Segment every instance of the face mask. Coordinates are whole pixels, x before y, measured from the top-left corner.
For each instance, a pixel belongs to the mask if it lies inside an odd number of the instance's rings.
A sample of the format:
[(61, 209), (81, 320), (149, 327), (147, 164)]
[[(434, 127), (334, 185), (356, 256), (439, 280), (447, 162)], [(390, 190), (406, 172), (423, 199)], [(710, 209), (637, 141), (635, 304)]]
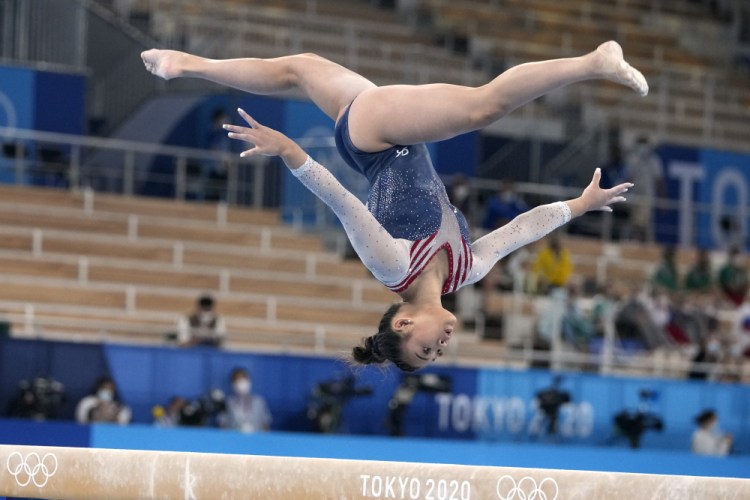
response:
[(108, 389), (100, 389), (97, 393), (98, 400), (99, 399), (103, 401), (108, 402), (109, 402), (113, 400), (113, 391), (112, 391)]
[(251, 382), (246, 379), (240, 379), (234, 383), (233, 387), (235, 392), (240, 395), (246, 395), (250, 393), (251, 386)]

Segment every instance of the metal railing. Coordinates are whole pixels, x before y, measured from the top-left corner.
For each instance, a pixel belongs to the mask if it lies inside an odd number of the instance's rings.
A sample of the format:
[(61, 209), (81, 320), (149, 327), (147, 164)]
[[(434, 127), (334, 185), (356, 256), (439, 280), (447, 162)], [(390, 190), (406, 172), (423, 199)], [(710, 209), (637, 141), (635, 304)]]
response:
[[(238, 155), (198, 149), (112, 139), (0, 127), (0, 135), (5, 156), (0, 156), (0, 171), (6, 182), (21, 184), (37, 184), (75, 189), (90, 187), (100, 191), (127, 195), (140, 194), (147, 195), (151, 192), (172, 193), (173, 199), (206, 199), (206, 188), (215, 190), (213, 199), (256, 207), (262, 207), (266, 159), (261, 158), (250, 161), (241, 160)], [(97, 152), (110, 152), (105, 163), (91, 163)], [(208, 172), (218, 168), (224, 171), (226, 175), (210, 178)]]
[[(228, 203), (259, 207), (270, 199), (275, 207), (279, 200), (278, 185), (268, 187), (268, 168), (279, 167), (274, 161), (262, 156), (245, 161), (235, 154), (198, 149), (4, 127), (0, 127), (0, 140), (3, 146), (0, 152), (0, 180), (7, 183), (47, 185), (74, 189), (90, 187), (98, 191), (129, 195), (138, 194), (168, 193), (174, 200), (205, 199), (206, 185), (220, 193), (219, 199)], [(345, 165), (335, 152), (332, 137), (312, 136), (297, 139), (298, 143), (334, 171), (344, 184), (364, 201), (366, 190), (361, 177)], [(676, 237), (682, 235), (681, 226), (671, 221), (670, 214), (679, 214), (688, 224), (701, 214), (715, 215), (716, 207), (710, 204), (691, 203), (692, 214), (684, 215), (686, 208), (679, 200), (655, 199), (653, 203), (654, 209), (666, 216), (655, 220), (657, 233)], [(515, 189), (531, 206), (578, 197), (585, 186), (584, 181), (577, 187), (520, 182), (515, 184)], [(471, 178), (469, 182), (468, 208), (465, 215), (474, 228), (481, 226), (486, 200), (499, 191), (503, 184), (503, 180)], [(310, 203), (296, 205), (298, 221), (313, 220), (312, 225), (320, 230), (340, 228), (335, 218), (320, 201), (312, 197)], [(589, 230), (588, 234), (606, 241), (613, 239), (611, 215), (605, 214), (586, 214), (575, 221)], [(686, 246), (696, 245), (706, 228), (696, 228), (679, 243)], [(206, 172), (219, 166), (227, 174), (219, 178), (209, 178)], [(637, 203), (641, 198), (636, 194), (629, 194), (629, 203)], [(589, 165), (591, 174), (596, 165)], [(107, 158), (104, 163), (96, 157)], [(100, 155), (103, 150), (110, 155)], [(448, 186), (452, 179), (445, 179)]]

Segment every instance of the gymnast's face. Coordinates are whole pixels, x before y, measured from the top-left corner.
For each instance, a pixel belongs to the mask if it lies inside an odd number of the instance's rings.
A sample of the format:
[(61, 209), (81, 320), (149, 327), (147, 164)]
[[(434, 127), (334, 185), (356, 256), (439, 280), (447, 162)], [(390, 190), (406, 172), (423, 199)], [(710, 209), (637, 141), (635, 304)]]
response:
[(417, 368), (423, 368), (443, 355), (447, 348), (457, 322), (455, 315), (440, 306), (424, 306), (420, 307), (405, 303), (394, 318), (392, 326), (394, 331), (405, 336), (405, 340), (403, 344), (404, 361)]

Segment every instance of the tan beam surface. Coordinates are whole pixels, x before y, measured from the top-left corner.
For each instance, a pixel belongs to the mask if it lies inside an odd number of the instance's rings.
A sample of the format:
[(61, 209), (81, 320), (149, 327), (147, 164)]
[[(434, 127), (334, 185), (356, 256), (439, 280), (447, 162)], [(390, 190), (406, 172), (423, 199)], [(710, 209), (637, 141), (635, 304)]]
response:
[(489, 467), (367, 461), (122, 450), (12, 446), (0, 445), (0, 496), (65, 499), (253, 499), (276, 500), (396, 498), (401, 499), (468, 500), (584, 500), (645, 500), (650, 499), (709, 500), (750, 499), (750, 480), (736, 479)]

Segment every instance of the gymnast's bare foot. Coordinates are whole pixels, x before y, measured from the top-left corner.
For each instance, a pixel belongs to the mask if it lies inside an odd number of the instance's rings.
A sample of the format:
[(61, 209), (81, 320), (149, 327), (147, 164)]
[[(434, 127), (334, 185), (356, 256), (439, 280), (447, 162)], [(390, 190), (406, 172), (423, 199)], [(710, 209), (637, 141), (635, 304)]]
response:
[(187, 65), (188, 60), (191, 56), (187, 53), (171, 50), (166, 50), (153, 49), (142, 52), (141, 56), (147, 70), (153, 74), (162, 78), (168, 80), (182, 76)]
[(600, 45), (593, 54), (598, 68), (604, 78), (629, 87), (642, 96), (647, 96), (649, 89), (648, 84), (641, 72), (634, 68), (624, 60), (622, 48), (616, 41), (609, 41)]

